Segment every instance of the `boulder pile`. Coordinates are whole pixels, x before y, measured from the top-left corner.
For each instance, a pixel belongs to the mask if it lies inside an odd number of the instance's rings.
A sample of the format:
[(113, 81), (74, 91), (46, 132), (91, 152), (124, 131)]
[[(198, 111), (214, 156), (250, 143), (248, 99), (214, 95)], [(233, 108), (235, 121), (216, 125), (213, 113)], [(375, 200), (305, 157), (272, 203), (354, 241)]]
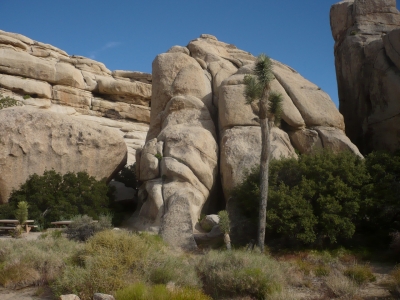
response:
[(340, 111), (343, 115), (346, 123), (346, 133), (349, 137), (361, 150), (365, 154), (373, 150), (383, 150), (394, 151), (398, 149), (400, 144), (400, 49), (400, 14), (396, 7), (396, 0), (347, 0), (337, 3), (331, 7), (330, 17), (332, 33), (335, 43), (335, 62), (339, 92)]
[[(249, 53), (237, 48), (233, 45), (218, 41), (214, 36), (203, 34), (185, 47), (175, 46), (165, 53), (158, 55), (153, 62), (152, 105), (149, 130), (144, 148), (137, 152), (137, 172), (144, 183), (139, 191), (139, 195), (143, 204), (135, 217), (135, 228), (160, 232), (167, 242), (185, 248), (195, 247), (193, 233), (201, 213), (217, 200), (220, 179), (225, 200), (232, 216), (234, 212), (234, 202), (230, 197), (231, 189), (243, 180), (244, 171), (258, 165), (261, 151), (261, 138), (257, 105), (246, 105), (244, 97), (244, 76), (253, 72), (255, 57)], [(315, 85), (305, 79), (297, 71), (275, 60), (273, 71), (276, 79), (272, 82), (272, 89), (283, 95), (283, 118), (280, 128), (276, 127), (272, 132), (273, 158), (290, 157), (297, 157), (296, 150), (300, 153), (310, 153), (323, 148), (338, 151), (348, 150), (360, 156), (358, 149), (345, 135), (343, 118), (328, 95)]]

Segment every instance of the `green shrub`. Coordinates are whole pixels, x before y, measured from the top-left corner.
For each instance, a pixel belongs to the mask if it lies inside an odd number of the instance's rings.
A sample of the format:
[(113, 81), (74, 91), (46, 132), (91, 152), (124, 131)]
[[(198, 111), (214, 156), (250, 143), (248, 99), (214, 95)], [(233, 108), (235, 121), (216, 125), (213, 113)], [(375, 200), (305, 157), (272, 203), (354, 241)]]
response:
[(281, 266), (278, 262), (267, 256), (260, 254), (241, 251), (233, 251), (225, 252), (209, 251), (201, 260), (198, 266), (198, 269), (204, 285), (204, 290), (215, 298), (226, 296), (248, 295), (260, 299), (265, 299), (271, 295), (278, 294), (283, 290), (285, 283), (283, 271)]
[[(307, 244), (328, 242), (335, 243), (340, 239), (347, 239), (352, 237), (355, 231), (358, 214), (364, 198), (364, 186), (369, 183), (370, 177), (366, 170), (364, 162), (359, 158), (351, 153), (345, 152), (338, 154), (334, 154), (330, 152), (323, 152), (313, 155), (303, 155), (298, 159), (284, 159), (271, 161), (270, 170), (270, 183), (267, 213), (267, 230), (272, 237), (284, 238), (289, 241)], [(233, 192), (244, 214), (255, 221), (258, 217), (259, 185), (259, 169), (253, 169), (245, 178), (242, 184), (236, 187)]]
[(219, 226), (222, 232), (225, 233), (229, 233), (230, 231), (230, 221), (228, 213), (226, 210), (225, 210), (218, 212), (219, 220)]
[(6, 108), (16, 106), (21, 106), (20, 102), (8, 96), (7, 97), (3, 97), (0, 93), (0, 110), (4, 108)]
[(377, 280), (376, 279), (372, 272), (371, 267), (367, 265), (360, 265), (356, 264), (347, 268), (344, 272), (344, 274), (352, 280), (359, 285), (360, 285), (373, 281)]
[(143, 283), (137, 283), (127, 287), (116, 292), (116, 300), (212, 300), (208, 295), (203, 294), (201, 290), (194, 289), (190, 288), (177, 288), (169, 289), (164, 285), (147, 286)]
[[(21, 201), (26, 201), (29, 205), (29, 216), (39, 222), (45, 228), (49, 227), (51, 222), (71, 218), (76, 215), (87, 215), (95, 219), (99, 218), (100, 214), (107, 214), (113, 201), (113, 190), (103, 181), (99, 181), (84, 172), (62, 174), (51, 171), (45, 171), (42, 176), (35, 174), (30, 176), (26, 182), (18, 190), (14, 190), (11, 195), (9, 200), (9, 204), (15, 211), (17, 204)], [(7, 208), (2, 210), (7, 212)]]
[(128, 166), (126, 166), (115, 176), (114, 180), (120, 182), (124, 183), (126, 187), (130, 187), (136, 189), (134, 190), (138, 189), (138, 180), (136, 174), (136, 163), (133, 164)]
[(100, 216), (98, 221), (93, 220), (93, 218), (86, 215), (81, 216), (75, 216), (72, 220), (72, 222), (67, 229), (66, 232), (68, 238), (74, 240), (81, 241), (85, 241), (96, 233), (105, 230), (110, 229), (112, 226), (111, 221), (111, 217), (108, 215), (104, 215)]
[(31, 96), (27, 94), (23, 96), (23, 98), (24, 100), (32, 98), (31, 97)]
[(366, 200), (366, 205), (361, 213), (365, 216), (362, 220), (363, 230), (365, 233), (370, 235), (373, 232), (378, 233), (385, 237), (389, 244), (390, 240), (388, 237), (389, 232), (400, 231), (400, 170), (400, 151), (393, 154), (379, 151), (370, 153), (365, 160), (366, 167), (371, 177), (371, 182), (369, 186), (369, 194)]

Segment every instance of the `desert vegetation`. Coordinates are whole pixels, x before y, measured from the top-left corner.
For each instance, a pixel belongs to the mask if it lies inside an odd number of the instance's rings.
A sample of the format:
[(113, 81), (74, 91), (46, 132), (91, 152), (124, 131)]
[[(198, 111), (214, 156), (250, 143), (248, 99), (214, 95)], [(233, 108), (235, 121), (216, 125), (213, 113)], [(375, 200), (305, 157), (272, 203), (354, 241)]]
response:
[[(384, 281), (376, 274), (370, 261), (386, 260), (394, 267), (400, 249), (398, 214), (400, 210), (399, 197), (400, 154), (372, 153), (363, 160), (349, 153), (334, 154), (330, 152), (322, 152), (314, 155), (302, 155), (298, 160), (286, 159), (271, 162), (269, 197), (266, 222), (267, 242), (264, 252), (252, 251), (245, 245), (222, 246), (215, 250), (202, 250), (196, 253), (178, 252), (170, 248), (156, 235), (129, 232), (125, 230), (112, 230), (110, 192), (104, 182), (96, 181), (84, 174), (67, 174), (66, 178), (52, 171), (40, 176), (34, 175), (12, 195), (10, 204), (3, 206), (2, 214), (11, 212), (25, 220), (28, 209), (30, 218), (40, 218), (49, 207), (54, 209), (52, 218), (62, 218), (55, 212), (68, 211), (74, 223), (66, 230), (49, 230), (36, 240), (16, 239), (0, 240), (0, 285), (13, 289), (30, 286), (49, 287), (55, 297), (64, 294), (75, 293), (82, 299), (91, 299), (95, 292), (113, 294), (117, 300), (132, 299), (303, 299), (308, 296), (317, 299), (361, 299), (366, 288), (372, 284), (384, 286), (396, 297), (400, 291), (399, 267), (393, 268)], [(232, 191), (243, 212), (257, 227), (259, 202), (258, 169), (249, 171), (242, 184)], [(229, 235), (229, 215), (224, 211), (220, 214), (222, 231)], [(68, 210), (67, 199), (81, 201), (76, 210)], [(43, 207), (43, 195), (34, 192), (41, 187), (50, 199)], [(103, 204), (94, 211), (95, 202), (86, 202), (88, 195)], [(67, 195), (72, 190), (76, 198)], [(79, 186), (75, 187), (76, 181), (80, 178)]]
[(52, 221), (57, 221), (71, 218), (77, 215), (87, 215), (97, 220), (100, 215), (108, 214), (113, 205), (113, 189), (106, 184), (105, 180), (99, 181), (89, 175), (85, 172), (61, 174), (52, 170), (50, 171), (45, 171), (43, 175), (34, 174), (29, 177), (27, 181), (11, 194), (8, 204), (5, 204), (0, 207), (0, 218), (13, 218), (15, 210), (19, 202), (24, 201), (29, 205), (28, 211), (31, 218), (37, 221), (42, 229), (49, 227)]
[[(360, 243), (361, 236), (365, 246), (378, 245), (388, 248), (392, 234), (394, 238), (392, 247), (395, 248), (397, 243), (396, 234), (400, 229), (399, 217), (400, 207), (400, 153), (392, 154), (380, 152), (374, 152), (370, 154), (363, 160), (349, 153), (334, 154), (330, 152), (323, 152), (313, 155), (303, 155), (298, 159), (285, 159), (271, 162), (269, 197), (266, 226), (269, 242), (273, 240), (278, 241), (281, 246), (294, 247), (328, 247), (347, 246), (353, 242)], [(249, 171), (244, 181), (233, 192), (244, 214), (256, 223), (259, 192), (258, 177), (259, 169)]]

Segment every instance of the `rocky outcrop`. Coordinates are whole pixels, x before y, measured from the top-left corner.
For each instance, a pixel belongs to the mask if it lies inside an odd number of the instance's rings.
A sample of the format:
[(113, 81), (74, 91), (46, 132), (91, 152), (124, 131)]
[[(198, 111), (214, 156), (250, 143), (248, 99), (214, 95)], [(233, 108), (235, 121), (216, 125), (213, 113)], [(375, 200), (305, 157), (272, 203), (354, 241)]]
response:
[(6, 203), (12, 189), (16, 189), (27, 180), (30, 175), (41, 174), (46, 170), (52, 170), (64, 174), (70, 172), (85, 172), (99, 180), (104, 178), (109, 179), (126, 164), (127, 154), (127, 149), (122, 137), (116, 133), (117, 130), (108, 129), (102, 126), (46, 111), (32, 108), (17, 107), (0, 110), (0, 203)]
[(0, 30), (0, 94), (14, 98), (26, 106), (43, 109), (75, 117), (99, 124), (103, 126), (119, 129), (118, 134), (124, 138), (128, 147), (128, 164), (134, 163), (136, 151), (143, 147), (150, 120), (150, 104), (152, 76), (146, 73), (118, 70), (112, 72), (102, 63), (80, 56), (70, 56), (65, 52), (53, 46), (32, 40), (22, 35), (3, 31)]
[[(174, 46), (166, 53), (158, 55), (153, 63), (152, 109), (150, 119), (150, 128), (144, 148), (137, 156), (139, 177), (144, 183), (138, 193), (143, 204), (134, 219), (136, 228), (157, 231), (169, 242), (174, 245), (189, 248), (194, 247), (193, 232), (202, 211), (206, 211), (208, 202), (215, 201), (220, 178), (227, 206), (231, 214), (235, 213), (235, 203), (230, 197), (232, 188), (242, 181), (245, 171), (259, 164), (261, 149), (261, 138), (257, 105), (246, 105), (244, 97), (244, 76), (253, 72), (255, 57), (249, 53), (241, 50), (232, 45), (218, 41), (214, 36), (204, 35), (190, 42), (186, 47)], [(361, 156), (358, 150), (345, 135), (343, 118), (327, 94), (305, 79), (293, 69), (274, 60), (274, 74), (276, 78), (272, 84), (272, 89), (282, 94), (284, 111), (281, 126), (272, 130), (272, 154), (274, 158), (289, 157), (297, 157), (296, 150), (301, 153), (308, 153), (324, 148), (336, 151), (348, 150)]]
[(399, 103), (400, 87), (400, 77), (399, 73), (400, 67), (399, 55), (400, 51), (400, 14), (396, 7), (396, 0), (346, 0), (332, 6), (330, 15), (332, 34), (335, 41), (335, 62), (339, 92), (340, 110), (344, 117), (346, 124), (346, 132), (349, 138), (360, 148), (363, 153), (367, 153), (373, 150), (385, 150), (394, 151), (400, 148), (400, 107)]

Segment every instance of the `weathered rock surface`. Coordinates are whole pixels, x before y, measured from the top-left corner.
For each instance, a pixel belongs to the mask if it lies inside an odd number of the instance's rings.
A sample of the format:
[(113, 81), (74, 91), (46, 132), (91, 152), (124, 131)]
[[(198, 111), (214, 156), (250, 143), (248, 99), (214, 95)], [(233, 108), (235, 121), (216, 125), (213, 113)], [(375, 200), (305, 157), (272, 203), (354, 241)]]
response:
[(41, 174), (46, 170), (54, 170), (61, 173), (85, 171), (99, 180), (103, 178), (110, 180), (113, 174), (121, 169), (126, 163), (127, 149), (122, 137), (113, 130), (58, 114), (32, 108), (17, 107), (0, 110), (0, 203), (6, 203), (9, 195), (13, 188), (17, 189), (22, 184), (34, 173)]
[(398, 121), (400, 114), (399, 96), (400, 92), (399, 58), (400, 48), (400, 14), (396, 7), (396, 0), (350, 0), (340, 2), (332, 6), (330, 14), (332, 34), (335, 40), (335, 62), (339, 92), (340, 109), (346, 123), (346, 133), (353, 143), (357, 145), (364, 154), (374, 150), (385, 150), (394, 151), (399, 148), (400, 138), (400, 126)]
[[(150, 106), (152, 75), (146, 73), (117, 70), (112, 72), (102, 63), (80, 56), (70, 56), (64, 51), (53, 46), (32, 40), (22, 35), (8, 32), (0, 31), (0, 94), (14, 98), (26, 106), (43, 109), (71, 116), (87, 116), (88, 120), (93, 121), (107, 127), (118, 128), (122, 131), (118, 134), (124, 137), (128, 148), (128, 164), (134, 163), (136, 150), (143, 146), (150, 121)], [(124, 131), (129, 127), (132, 131)], [(136, 130), (135, 126), (141, 129)]]
[[(215, 195), (219, 173), (229, 213), (235, 213), (235, 204), (230, 198), (231, 190), (243, 180), (244, 172), (259, 164), (261, 149), (261, 132), (259, 124), (257, 104), (245, 105), (243, 76), (252, 73), (256, 58), (249, 53), (238, 49), (232, 45), (218, 41), (214, 36), (204, 35), (190, 42), (187, 47), (175, 46), (163, 54), (158, 55), (153, 63), (152, 103), (150, 121), (150, 128), (144, 150), (136, 155), (140, 156), (139, 177), (145, 182), (139, 192), (143, 204), (136, 217), (136, 227), (155, 231), (159, 230), (164, 239), (175, 245), (191, 248), (193, 244), (193, 232), (202, 210), (207, 208), (206, 203)], [(302, 153), (310, 153), (323, 147), (337, 151), (349, 150), (360, 156), (358, 149), (345, 137), (343, 118), (327, 94), (289, 67), (274, 60), (274, 72), (276, 79), (272, 83), (273, 90), (282, 94), (284, 111), (281, 128), (273, 128), (271, 142), (272, 156), (277, 159), (284, 157), (297, 157), (296, 149)], [(196, 233), (196, 240), (202, 240), (201, 233)]]

